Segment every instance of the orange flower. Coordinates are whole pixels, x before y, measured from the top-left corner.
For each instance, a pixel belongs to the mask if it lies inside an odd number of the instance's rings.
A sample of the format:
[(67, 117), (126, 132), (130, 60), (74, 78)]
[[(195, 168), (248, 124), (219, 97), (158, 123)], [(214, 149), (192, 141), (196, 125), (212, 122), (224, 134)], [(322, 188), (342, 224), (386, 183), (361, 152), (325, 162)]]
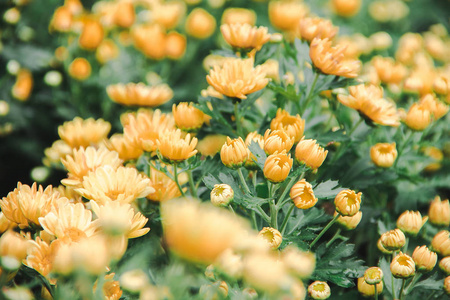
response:
[(370, 148), (370, 155), (372, 160), (376, 166), (384, 168), (388, 168), (392, 166), (394, 163), (396, 159), (398, 154), (396, 148), (396, 144), (394, 143), (388, 144), (390, 143), (378, 143)]
[(347, 189), (340, 192), (339, 192), (335, 198), (334, 202), (336, 207), (336, 211), (342, 215), (345, 216), (352, 216), (356, 214), (360, 210), (361, 198), (362, 194), (361, 192), (357, 193), (355, 191)]
[(431, 111), (428, 109), (429, 108), (421, 103), (413, 103), (408, 112), (404, 120), (405, 124), (410, 128), (416, 131), (421, 131), (425, 129), (430, 125), (432, 120), (431, 117)]
[(131, 32), (135, 47), (139, 50), (145, 55), (151, 59), (160, 60), (164, 58), (166, 53), (166, 35), (164, 29), (160, 25), (156, 24), (150, 24), (148, 25), (140, 25), (133, 28)]
[(135, 12), (133, 4), (131, 1), (122, 1), (115, 4), (115, 11), (113, 16), (114, 20), (114, 23), (119, 26), (122, 27), (128, 28), (128, 27), (132, 26), (135, 20)]
[(62, 32), (66, 32), (70, 30), (72, 25), (72, 18), (73, 18), (72, 14), (70, 10), (67, 6), (59, 6), (55, 11), (50, 22), (49, 29), (49, 31), (54, 30)]
[(173, 92), (171, 88), (166, 84), (162, 84), (153, 86), (147, 86), (143, 83), (139, 83), (137, 84), (133, 83), (123, 84), (119, 83), (114, 85), (109, 85), (106, 90), (108, 95), (114, 102), (128, 106), (132, 105), (143, 106), (155, 107), (163, 104), (170, 100), (173, 96)]
[(335, 11), (337, 15), (344, 17), (351, 17), (355, 15), (359, 12), (361, 5), (362, 0), (332, 0), (331, 2), (333, 10)]
[(77, 57), (79, 58), (75, 58), (69, 66), (69, 67), (68, 71), (70, 76), (77, 80), (82, 81), (88, 78), (91, 74), (91, 66), (89, 62), (84, 58), (83, 58)]
[(139, 158), (143, 154), (143, 150), (141, 148), (135, 147), (121, 134), (115, 134), (108, 139), (110, 140), (105, 141), (105, 144), (108, 149), (112, 151), (116, 151), (119, 155), (119, 158), (124, 161), (133, 160)]
[(449, 201), (448, 199), (440, 201), (442, 199), (438, 196), (436, 196), (432, 202), (431, 202), (428, 213), (430, 222), (438, 226), (447, 227), (450, 225), (450, 206)]
[(172, 1), (170, 2), (152, 3), (152, 18), (154, 22), (162, 26), (166, 29), (172, 29), (176, 27), (180, 20), (184, 16), (186, 9), (186, 7), (184, 3), (180, 1)]
[(213, 156), (220, 151), (223, 145), (227, 140), (227, 136), (222, 135), (218, 135), (212, 134), (213, 135), (208, 135), (198, 142), (197, 146), (197, 150), (199, 151), (201, 155), (208, 156)]
[(196, 38), (201, 39), (205, 39), (209, 37), (214, 33), (216, 26), (216, 21), (214, 17), (205, 10), (201, 8), (195, 8), (189, 15), (186, 20), (185, 27), (186, 33)]
[(171, 32), (167, 34), (166, 39), (166, 46), (165, 50), (166, 52), (166, 56), (171, 59), (175, 60), (179, 59), (184, 56), (186, 49), (187, 41), (185, 36), (179, 33), (175, 32)]
[(264, 135), (264, 151), (268, 154), (272, 154), (277, 151), (280, 152), (284, 150), (289, 153), (294, 143), (294, 138), (288, 135), (283, 129), (271, 131), (270, 129), (267, 129)]
[(396, 62), (390, 57), (385, 57), (377, 56), (372, 59), (372, 63), (375, 69), (380, 80), (385, 83), (394, 84), (399, 84), (405, 77), (407, 73), (407, 69), (403, 64)]
[(222, 67), (214, 66), (210, 73), (206, 78), (209, 84), (220, 93), (233, 98), (246, 99), (248, 94), (261, 90), (268, 84), (268, 80), (265, 76), (262, 66), (253, 67), (253, 59), (240, 59), (239, 58), (226, 60)]
[(29, 70), (25, 69), (21, 69), (18, 73), (16, 78), (16, 82), (12, 88), (12, 95), (17, 99), (21, 101), (26, 101), (29, 97), (33, 88), (33, 79), (32, 74)]
[[(172, 199), (177, 198), (182, 195), (175, 181), (170, 178), (162, 172), (158, 171), (154, 169), (151, 169), (150, 176), (151, 181), (150, 185), (155, 191), (147, 195), (147, 198), (153, 201), (162, 202)], [(179, 175), (178, 179), (181, 186), (184, 184), (182, 176)]]
[(269, 17), (271, 24), (275, 27), (280, 29), (284, 31), (291, 31), (295, 29), (299, 21), (309, 13), (309, 9), (305, 4), (300, 1), (271, 1), (269, 4)]
[(291, 190), (290, 191), (290, 197), (293, 201), (296, 207), (302, 209), (308, 209), (312, 207), (316, 204), (318, 200), (319, 199), (315, 197), (313, 190), (312, 185), (304, 179), (302, 179), (292, 186)]
[(428, 272), (432, 270), (435, 266), (437, 262), (437, 254), (431, 251), (425, 246), (426, 245), (420, 247), (418, 246), (416, 247), (412, 255), (412, 257), (415, 263), (416, 267), (416, 269), (420, 272)]
[(358, 74), (361, 67), (361, 63), (359, 60), (345, 59), (344, 53), (346, 48), (338, 45), (334, 47), (331, 46), (332, 42), (327, 38), (324, 39), (314, 38), (311, 43), (310, 48), (310, 56), (315, 66), (321, 71), (326, 74), (341, 76), (351, 78), (355, 78)]
[(428, 217), (426, 216), (422, 218), (420, 212), (416, 211), (406, 211), (401, 214), (397, 220), (397, 227), (401, 230), (406, 233), (414, 236), (417, 235), (420, 230), (425, 223), (428, 219)]
[(204, 122), (204, 113), (200, 110), (195, 107), (192, 102), (189, 103), (185, 102), (181, 102), (177, 105), (173, 104), (172, 111), (174, 118), (176, 126), (182, 130), (187, 131), (195, 131), (201, 128)]
[(281, 244), (282, 240), (282, 236), (280, 232), (276, 229), (271, 227), (265, 227), (258, 233), (258, 237), (267, 242), (271, 249), (274, 250), (278, 249)]
[(380, 239), (382, 244), (384, 248), (390, 251), (396, 251), (400, 249), (404, 246), (406, 242), (406, 238), (403, 232), (399, 229), (395, 229), (389, 231), (382, 234)]
[(81, 48), (88, 50), (93, 50), (97, 48), (103, 40), (104, 36), (104, 31), (102, 26), (99, 21), (91, 18), (86, 18), (83, 22), (83, 28), (80, 36), (78, 42)]
[(332, 24), (330, 20), (326, 19), (318, 18), (316, 17), (312, 18), (304, 18), (300, 20), (298, 28), (299, 33), (298, 33), (301, 38), (310, 42), (315, 38), (323, 39), (327, 38), (331, 40), (337, 33), (339, 29)]
[(173, 163), (177, 163), (186, 160), (194, 155), (198, 152), (195, 148), (197, 144), (197, 138), (193, 137), (189, 134), (187, 134), (183, 139), (181, 136), (181, 129), (177, 129), (164, 132), (157, 140), (157, 146), (159, 151), (163, 157), (167, 159)]
[(293, 164), (293, 160), (290, 155), (286, 153), (286, 149), (279, 153), (278, 151), (268, 156), (264, 165), (263, 171), (265, 178), (274, 183), (279, 183), (285, 180), (289, 174)]
[[(360, 211), (355, 214), (356, 215), (350, 216), (342, 216), (342, 215), (338, 217), (337, 222), (339, 224), (344, 228), (347, 230), (351, 230), (356, 228), (360, 222), (362, 217), (362, 212)], [(335, 210), (334, 216), (338, 215), (337, 214), (337, 212)]]
[(223, 13), (221, 21), (222, 24), (229, 24), (229, 25), (238, 23), (241, 24), (248, 24), (252, 26), (254, 26), (256, 22), (257, 15), (256, 14), (253, 10), (242, 8), (237, 8), (231, 7), (233, 8), (227, 8)]
[(87, 146), (99, 144), (106, 139), (109, 132), (111, 128), (111, 124), (107, 122), (102, 119), (95, 120), (91, 118), (84, 120), (79, 117), (76, 117), (71, 121), (64, 122), (64, 124), (58, 127), (58, 133), (61, 139), (73, 148), (87, 147)]
[(315, 170), (321, 166), (326, 158), (328, 151), (318, 145), (316, 140), (308, 139), (304, 139), (304, 136), (299, 142), (296, 147), (295, 152), (295, 157), (298, 162), (302, 163)]
[(270, 127), (271, 131), (283, 129), (289, 136), (294, 138), (294, 144), (300, 141), (303, 135), (305, 126), (305, 120), (301, 119), (300, 115), (292, 116), (286, 111), (280, 108), (277, 110), (276, 117), (270, 122)]
[(391, 126), (396, 127), (400, 125), (399, 119), (400, 118), (397, 112), (395, 104), (383, 98), (383, 90), (381, 86), (369, 85), (360, 84), (362, 85), (352, 86), (348, 88), (350, 95), (338, 95), (338, 100), (344, 105), (356, 110), (371, 120), (375, 123), (386, 126)]
[(400, 250), (400, 252), (398, 255), (394, 257), (390, 265), (390, 269), (392, 273), (393, 276), (397, 278), (403, 278), (403, 279), (411, 277), (415, 275), (415, 263), (413, 259), (409, 256), (407, 254), (403, 254)]
[(249, 151), (247, 147), (241, 137), (232, 140), (231, 138), (227, 137), (227, 140), (225, 144), (223, 144), (220, 154), (221, 159), (224, 165), (230, 168), (238, 168), (242, 166), (248, 158), (249, 154)]
[(102, 41), (102, 42), (99, 46), (96, 51), (96, 57), (99, 62), (103, 64), (114, 59), (118, 57), (119, 53), (119, 50), (117, 46), (114, 42), (115, 41), (108, 39), (106, 39)]
[(223, 36), (226, 42), (233, 47), (237, 48), (248, 49), (254, 49), (258, 52), (262, 46), (270, 40), (270, 34), (268, 34), (268, 28), (263, 26), (257, 27), (245, 23), (243, 24), (236, 23), (232, 24), (225, 24), (220, 27)]

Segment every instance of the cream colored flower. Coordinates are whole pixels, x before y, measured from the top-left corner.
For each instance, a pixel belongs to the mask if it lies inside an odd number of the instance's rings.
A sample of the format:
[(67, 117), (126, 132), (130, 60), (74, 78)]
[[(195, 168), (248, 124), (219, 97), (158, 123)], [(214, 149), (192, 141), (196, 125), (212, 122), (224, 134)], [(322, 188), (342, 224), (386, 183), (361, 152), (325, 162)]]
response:
[(380, 267), (371, 267), (367, 269), (364, 274), (364, 278), (365, 282), (371, 285), (374, 285), (379, 283), (382, 282), (383, 277), (383, 273)]
[(114, 151), (118, 153), (120, 159), (125, 161), (132, 160), (139, 158), (143, 153), (143, 149), (138, 147), (134, 147), (129, 140), (125, 138), (123, 134), (115, 134), (105, 141), (105, 145), (109, 150)]
[[(150, 185), (155, 191), (147, 195), (147, 198), (153, 201), (161, 202), (181, 196), (181, 193), (179, 189), (174, 180), (173, 180), (164, 173), (151, 168), (150, 177), (151, 182)], [(179, 178), (178, 179), (181, 186), (186, 182), (179, 174)]]
[(338, 95), (338, 100), (343, 104), (358, 111), (370, 119), (375, 123), (386, 126), (391, 126), (396, 127), (400, 125), (400, 118), (397, 112), (396, 105), (393, 103), (383, 98), (383, 90), (381, 86), (369, 85), (360, 84), (362, 85), (352, 86), (348, 88), (350, 95)]
[(400, 250), (400, 253), (394, 257), (390, 265), (390, 269), (392, 273), (393, 276), (397, 278), (407, 278), (411, 277), (415, 275), (415, 263), (413, 259), (409, 256), (407, 254), (403, 254)]
[(133, 105), (138, 106), (143, 106), (154, 107), (159, 106), (165, 103), (170, 100), (173, 96), (173, 92), (171, 88), (166, 84), (162, 84), (153, 86), (147, 86), (143, 83), (129, 83), (125, 85), (121, 83), (113, 85), (109, 85), (106, 90), (108, 95), (114, 102), (125, 105), (129, 106)]
[(232, 8), (227, 8), (223, 13), (221, 21), (222, 24), (233, 24), (237, 23), (241, 24), (246, 23), (252, 26), (254, 26), (256, 22), (257, 17), (256, 13), (252, 10), (244, 8), (240, 8), (230, 7)]
[(418, 246), (416, 247), (412, 255), (412, 257), (415, 263), (417, 271), (422, 272), (428, 272), (432, 270), (435, 266), (437, 262), (437, 253), (430, 251), (425, 245), (420, 247)]
[(67, 155), (65, 159), (61, 159), (62, 163), (68, 171), (68, 178), (60, 181), (65, 185), (71, 187), (81, 187), (83, 179), (90, 171), (95, 171), (99, 167), (107, 165), (111, 166), (113, 168), (117, 168), (122, 165), (122, 160), (119, 159), (118, 153), (114, 151), (110, 151), (103, 146), (102, 146), (97, 149), (91, 146), (86, 148), (74, 149), (72, 155)]
[(180, 162), (185, 160), (193, 156), (198, 152), (195, 148), (197, 144), (197, 138), (193, 137), (189, 134), (182, 138), (180, 129), (163, 132), (157, 140), (157, 146), (159, 151), (164, 158), (172, 162)]
[(144, 150), (144, 151), (151, 152), (156, 151), (157, 147), (157, 140), (160, 136), (161, 133), (167, 130), (175, 129), (175, 123), (172, 115), (163, 113), (158, 109), (154, 111), (150, 110), (144, 110), (140, 109), (136, 114), (128, 114), (124, 117), (121, 120), (124, 126), (124, 137), (131, 142), (131, 144)]
[(316, 281), (309, 285), (308, 290), (308, 294), (314, 299), (327, 299), (331, 296), (331, 291), (329, 286), (326, 282), (320, 281)]
[(78, 117), (77, 117), (70, 121), (66, 122), (62, 125), (58, 127), (58, 133), (61, 139), (73, 148), (85, 147), (98, 144), (103, 140), (106, 139), (111, 127), (110, 123), (105, 121), (101, 119), (97, 120), (92, 119), (92, 118), (84, 120)]
[(410, 234), (414, 236), (417, 235), (420, 230), (425, 223), (428, 219), (428, 217), (426, 216), (422, 218), (420, 212), (416, 211), (406, 211), (401, 214), (397, 220), (397, 227), (404, 232), (408, 234)]
[[(350, 216), (342, 216), (342, 215), (338, 217), (337, 222), (339, 224), (343, 227), (348, 230), (351, 230), (356, 228), (360, 222), (362, 217), (362, 212), (360, 211), (355, 214), (356, 215)], [(335, 212), (334, 215), (335, 217), (337, 214), (337, 212)]]
[(75, 190), (89, 200), (93, 200), (101, 204), (103, 204), (109, 201), (118, 201), (124, 203), (132, 203), (135, 199), (147, 196), (150, 193), (154, 192), (154, 190), (150, 185), (150, 180), (139, 174), (135, 168), (121, 166), (116, 169), (110, 166), (106, 165), (91, 172), (83, 178), (82, 187)]
[(345, 47), (340, 46), (338, 45), (334, 47), (331, 46), (331, 42), (328, 38), (322, 39), (314, 38), (311, 43), (310, 48), (310, 56), (315, 66), (321, 71), (326, 74), (341, 76), (351, 78), (355, 78), (358, 74), (361, 67), (361, 62), (358, 60), (349, 59), (345, 59), (344, 55)]
[(437, 233), (433, 238), (431, 242), (432, 249), (438, 253), (443, 256), (449, 256), (450, 254), (450, 232), (446, 230), (442, 230)]
[(404, 121), (407, 126), (412, 129), (417, 131), (421, 131), (427, 128), (431, 124), (432, 120), (432, 113), (429, 109), (429, 107), (419, 102), (420, 103), (413, 103), (405, 117)]
[(285, 266), (287, 267), (289, 272), (300, 278), (305, 279), (309, 278), (313, 274), (316, 264), (316, 260), (315, 255), (311, 252), (305, 252), (301, 251), (297, 248), (291, 245), (283, 249), (281, 253), (281, 259)]
[[(364, 277), (360, 277), (359, 279), (358, 277), (357, 286), (358, 290), (362, 295), (366, 297), (370, 297), (375, 295), (375, 286), (370, 284), (366, 283)], [(382, 293), (383, 289), (383, 283), (382, 281), (376, 285), (377, 289), (377, 293), (378, 295)]]
[(67, 143), (62, 140), (58, 140), (53, 143), (51, 147), (45, 149), (44, 151), (45, 157), (43, 160), (44, 165), (50, 167), (54, 164), (58, 165), (61, 163), (61, 159), (72, 153), (72, 147), (70, 147)]
[(406, 242), (406, 238), (403, 232), (399, 229), (395, 229), (389, 231), (382, 234), (380, 239), (382, 244), (384, 248), (391, 251), (395, 251), (400, 249), (404, 246)]
[(57, 251), (61, 245), (60, 241), (56, 240), (49, 244), (37, 237), (35, 241), (29, 241), (30, 245), (28, 249), (28, 254), (26, 258), (23, 263), (29, 267), (34, 269), (45, 277), (50, 280), (51, 284), (56, 284), (56, 279), (49, 279), (49, 275), (53, 268), (53, 262)]
[(432, 202), (431, 202), (428, 213), (429, 219), (431, 223), (439, 226), (448, 227), (450, 224), (450, 206), (449, 201), (448, 199), (444, 200), (443, 200), (438, 196), (436, 196)]
[(278, 249), (281, 244), (282, 240), (282, 236), (280, 232), (276, 229), (271, 227), (265, 227), (258, 233), (258, 237), (262, 239), (269, 244), (272, 249), (274, 250)]
[(268, 84), (268, 80), (265, 76), (262, 66), (253, 67), (253, 59), (244, 59), (234, 58), (226, 61), (223, 65), (223, 67), (214, 66), (210, 73), (206, 78), (209, 84), (220, 93), (229, 97), (242, 99), (246, 99), (247, 95), (263, 89)]
[(225, 24), (221, 25), (220, 29), (223, 36), (226, 42), (233, 47), (237, 48), (248, 49), (254, 49), (258, 52), (262, 46), (270, 40), (270, 35), (268, 32), (268, 28), (262, 26), (258, 27), (249, 25), (245, 23), (242, 24), (236, 23), (232, 24)]
[(164, 58), (166, 53), (165, 49), (166, 39), (166, 34), (164, 28), (158, 24), (154, 23), (152, 24), (146, 24), (142, 25), (134, 26), (131, 31), (131, 35), (133, 39), (135, 47), (140, 51), (147, 57), (156, 60), (160, 60)]
[(212, 190), (210, 195), (211, 203), (216, 206), (226, 206), (232, 201), (233, 201), (234, 196), (234, 192), (232, 188), (229, 185), (225, 184), (215, 184), (213, 189)]

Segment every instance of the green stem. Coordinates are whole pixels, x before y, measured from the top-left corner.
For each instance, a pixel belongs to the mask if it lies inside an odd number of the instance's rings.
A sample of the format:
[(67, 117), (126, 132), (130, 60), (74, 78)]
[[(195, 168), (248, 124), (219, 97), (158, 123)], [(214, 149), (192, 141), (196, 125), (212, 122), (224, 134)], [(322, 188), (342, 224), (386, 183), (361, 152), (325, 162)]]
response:
[(305, 103), (303, 106), (302, 111), (301, 110), (300, 115), (304, 115), (303, 114), (306, 109), (312, 98), (313, 93), (318, 79), (320, 75), (319, 73), (315, 73), (315, 77), (310, 90), (306, 98)]
[(355, 124), (351, 130), (350, 131), (348, 135), (349, 136), (353, 135), (352, 134), (359, 126), (363, 121), (363, 120), (361, 117), (357, 123), (355, 123)]
[(340, 215), (340, 213), (337, 213), (336, 215), (327, 225), (319, 234), (315, 239), (310, 245), (310, 249), (312, 249), (312, 248), (317, 242), (325, 233), (332, 225), (336, 222)]
[(334, 240), (338, 239), (340, 236), (341, 230), (339, 227), (338, 229), (334, 235), (330, 240), (330, 241), (327, 242), (326, 246), (327, 248), (332, 244)]
[(251, 211), (251, 216), (252, 220), (255, 230), (258, 230), (257, 220), (256, 219), (256, 215), (254, 210)]
[(264, 211), (260, 206), (256, 206), (256, 208), (260, 214), (263, 219), (268, 223), (270, 223), (270, 218)]
[(229, 210), (234, 214), (236, 215), (236, 214), (232, 206), (230, 205), (228, 205)]
[(375, 295), (374, 293), (375, 299), (376, 300), (378, 300), (378, 296), (377, 285), (376, 283), (374, 286)]
[(193, 197), (197, 197), (197, 191), (195, 187), (195, 185), (193, 179), (192, 172), (193, 171), (189, 170), (187, 172), (189, 182), (190, 192), (192, 196)]
[(242, 129), (240, 121), (239, 109), (238, 107), (239, 103), (237, 100), (234, 104), (234, 111), (236, 126), (236, 131), (237, 135), (241, 137), (243, 136)]
[(250, 195), (251, 193), (246, 182), (242, 173), (242, 171), (240, 167), (238, 170), (237, 168), (238, 175), (242, 185), (245, 191), (245, 193), (249, 194)]
[(270, 210), (270, 226), (273, 228), (278, 229), (278, 220), (277, 222), (278, 214), (278, 210), (275, 204), (275, 200), (273, 199), (271, 200), (269, 200)]
[(400, 300), (404, 299), (403, 298), (403, 292), (405, 285), (406, 279), (402, 279), (402, 285), (400, 290), (399, 299)]
[(175, 164), (173, 165), (174, 175), (174, 180), (177, 186), (180, 191), (182, 196), (185, 197), (185, 194), (182, 188), (179, 183), (178, 178), (178, 173), (177, 164)]
[(409, 130), (407, 138), (404, 141), (401, 146), (398, 150), (398, 154), (393, 166), (395, 168), (396, 168), (401, 156), (403, 152), (413, 135), (413, 131), (411, 130)]
[(410, 292), (411, 292), (412, 289), (416, 283), (420, 278), (422, 275), (422, 273), (416, 273), (413, 278), (409, 285), (406, 287), (405, 294), (406, 295)]
[(432, 299), (434, 295), (436, 292), (436, 290), (434, 290), (427, 298), (426, 300)]
[(296, 204), (292, 203), (284, 219), (280, 229), (280, 232), (283, 236), (290, 216), (295, 206), (295, 205)]
[[(391, 272), (391, 279), (392, 293), (393, 299), (396, 299), (395, 287), (395, 283), (393, 274)], [(396, 251), (393, 251), (392, 256), (392, 260), (395, 257)]]
[(304, 171), (300, 176), (300, 178), (298, 179), (295, 177), (291, 178), (290, 182), (289, 182), (279, 199), (278, 202), (279, 207), (281, 208), (284, 204), (283, 200), (286, 195), (290, 190), (296, 181), (301, 180), (303, 177), (305, 173)]
[(257, 171), (255, 171), (253, 172), (252, 181), (253, 185), (255, 190), (256, 190), (257, 180)]
[(406, 236), (405, 243), (403, 247), (403, 253), (406, 253), (408, 248), (409, 242), (409, 238), (410, 237)]

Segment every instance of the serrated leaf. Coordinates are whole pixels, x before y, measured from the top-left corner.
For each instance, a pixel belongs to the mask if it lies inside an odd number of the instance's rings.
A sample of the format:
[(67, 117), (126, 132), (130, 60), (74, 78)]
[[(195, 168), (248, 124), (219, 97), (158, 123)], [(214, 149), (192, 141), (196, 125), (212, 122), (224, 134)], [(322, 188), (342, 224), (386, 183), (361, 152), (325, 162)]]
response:
[(416, 289), (414, 288), (419, 288), (429, 290), (441, 290), (444, 285), (444, 279), (438, 280), (438, 274), (436, 273), (432, 276), (424, 280), (419, 281), (414, 285), (412, 290)]
[(328, 180), (320, 183), (314, 187), (314, 194), (317, 198), (322, 199), (332, 199), (341, 191), (345, 189), (341, 187), (339, 187), (338, 181), (330, 180)]
[(261, 148), (257, 142), (253, 141), (252, 141), (248, 147), (250, 151), (256, 158), (256, 159), (257, 160), (253, 159), (257, 165), (261, 170), (263, 170), (265, 162), (267, 158), (267, 156), (265, 152)]

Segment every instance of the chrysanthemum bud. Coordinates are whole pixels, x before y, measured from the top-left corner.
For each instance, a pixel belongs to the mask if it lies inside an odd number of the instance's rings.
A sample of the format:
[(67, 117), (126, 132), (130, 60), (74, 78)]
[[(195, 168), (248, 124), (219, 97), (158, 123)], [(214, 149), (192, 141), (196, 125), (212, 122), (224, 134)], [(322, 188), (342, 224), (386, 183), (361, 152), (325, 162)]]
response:
[(371, 267), (367, 269), (364, 274), (364, 278), (365, 282), (371, 285), (373, 285), (377, 284), (381, 282), (383, 278), (383, 274), (382, 270), (378, 267)]
[(351, 17), (355, 15), (359, 12), (361, 5), (361, 0), (332, 0), (332, 5), (333, 9), (337, 15), (344, 17)]
[(182, 130), (187, 131), (194, 131), (198, 129), (203, 125), (204, 117), (204, 113), (200, 110), (193, 106), (193, 103), (182, 102), (177, 105), (174, 104), (172, 107), (172, 111), (174, 118), (176, 126)]
[(431, 243), (432, 249), (438, 253), (443, 256), (450, 256), (450, 232), (446, 230), (441, 230), (443, 231), (438, 232), (433, 238)]
[(390, 269), (393, 276), (397, 278), (401, 278), (405, 279), (411, 277), (415, 275), (415, 263), (413, 259), (409, 256), (407, 254), (403, 254), (400, 250), (400, 253), (394, 257), (390, 265)]
[(418, 246), (416, 247), (412, 255), (412, 257), (415, 263), (417, 271), (422, 272), (428, 272), (432, 270), (436, 264), (437, 260), (437, 254), (431, 251), (430, 251), (425, 245), (420, 247)]
[(70, 76), (80, 81), (82, 81), (88, 78), (91, 74), (91, 66), (89, 62), (84, 58), (78, 58), (74, 59), (72, 63), (69, 66), (69, 67), (68, 71)]
[(264, 176), (270, 181), (274, 183), (279, 183), (285, 180), (289, 174), (293, 164), (293, 159), (288, 155), (284, 149), (280, 154), (277, 150), (274, 154), (269, 155), (266, 160), (263, 170)]
[(268, 243), (273, 250), (274, 250), (278, 249), (281, 244), (282, 240), (282, 236), (280, 232), (276, 229), (271, 227), (265, 227), (258, 233), (258, 237), (261, 238)]
[(257, 18), (256, 14), (253, 10), (242, 8), (237, 8), (233, 7), (231, 8), (227, 8), (223, 13), (221, 21), (222, 24), (237, 24), (235, 23), (244, 24), (248, 24), (252, 26), (254, 26), (256, 22), (256, 18)]
[(450, 225), (450, 208), (449, 199), (441, 201), (441, 198), (438, 196), (436, 196), (430, 205), (428, 214), (430, 223), (431, 223), (438, 226), (447, 227)]
[(318, 200), (315, 196), (313, 190), (312, 185), (304, 179), (302, 179), (292, 186), (292, 187), (290, 191), (290, 196), (294, 203), (297, 208), (304, 209), (308, 209), (312, 207), (316, 204)]
[(158, 138), (157, 143), (158, 149), (163, 157), (168, 160), (172, 162), (180, 162), (185, 160), (193, 156), (198, 152), (195, 148), (197, 144), (197, 138), (193, 137), (191, 138), (190, 134), (188, 134), (183, 138), (180, 130), (178, 129), (176, 130), (168, 130)]
[(304, 132), (305, 122), (298, 114), (296, 116), (292, 116), (286, 111), (279, 108), (277, 111), (276, 117), (271, 121), (270, 128), (272, 131), (279, 130), (284, 130), (289, 136), (294, 138), (294, 144), (300, 141), (302, 137)]
[(169, 59), (175, 60), (179, 59), (183, 57), (186, 51), (187, 41), (185, 36), (177, 32), (171, 32), (167, 34), (166, 39), (166, 43), (165, 47), (166, 55)]
[(442, 258), (439, 264), (440, 269), (448, 275), (450, 275), (450, 256), (448, 256), (443, 258)]
[(447, 276), (444, 280), (444, 289), (448, 296), (449, 294), (450, 296), (450, 276)]
[(232, 201), (233, 201), (234, 196), (234, 192), (232, 188), (227, 184), (215, 184), (210, 196), (212, 204), (216, 206), (226, 206)]
[(328, 151), (318, 145), (315, 140), (302, 138), (297, 145), (295, 151), (295, 156), (297, 161), (306, 165), (312, 169), (316, 169), (320, 167), (324, 161), (327, 155)]
[(421, 131), (428, 127), (430, 125), (431, 121), (431, 113), (429, 109), (419, 103), (414, 103), (410, 108), (408, 112), (404, 121), (407, 126), (412, 129), (417, 131)]
[[(348, 230), (352, 230), (356, 228), (360, 222), (362, 217), (362, 212), (360, 211), (355, 214), (356, 215), (350, 216), (342, 216), (342, 215), (338, 217), (337, 222), (339, 224), (343, 227)], [(336, 212), (335, 212), (334, 216), (338, 213)]]
[(84, 22), (82, 31), (78, 42), (81, 48), (88, 50), (94, 50), (99, 46), (102, 41), (104, 37), (104, 32), (103, 28), (101, 24), (98, 20), (92, 19), (88, 19)]
[(297, 248), (292, 246), (288, 246), (282, 250), (281, 255), (281, 259), (287, 267), (290, 272), (296, 276), (301, 277), (299, 278), (305, 279), (309, 278), (313, 274), (316, 264), (316, 260), (315, 255), (311, 252), (307, 252), (301, 251)]
[(309, 285), (308, 290), (308, 294), (314, 299), (327, 299), (331, 296), (331, 291), (329, 286), (326, 282), (320, 281), (316, 281)]
[(405, 233), (413, 236), (417, 235), (420, 230), (425, 223), (428, 219), (426, 216), (422, 218), (420, 212), (416, 211), (417, 212), (411, 211), (404, 211), (399, 217), (397, 221), (397, 227)]
[(214, 17), (205, 10), (201, 8), (195, 8), (189, 15), (186, 20), (185, 27), (187, 34), (199, 39), (205, 39), (209, 37), (214, 33), (216, 26), (216, 21)]
[(135, 269), (126, 272), (121, 275), (119, 279), (120, 285), (121, 288), (130, 292), (134, 293), (138, 293), (144, 289), (149, 283), (149, 279), (146, 273), (140, 269)]
[[(375, 295), (375, 285), (371, 285), (367, 283), (366, 282), (364, 278), (365, 277), (362, 277), (358, 278), (357, 286), (359, 293), (365, 297), (371, 297)], [(376, 284), (377, 290), (377, 294), (381, 294), (383, 290), (383, 282), (381, 281), (380, 283)]]
[(33, 77), (31, 72), (27, 69), (20, 69), (17, 74), (16, 81), (12, 88), (12, 95), (17, 99), (23, 101), (27, 100), (29, 97), (33, 88)]
[(381, 242), (384, 248), (388, 250), (394, 251), (398, 250), (402, 248), (406, 242), (406, 238), (403, 232), (399, 229), (395, 229), (384, 233), (381, 236)]
[(227, 141), (222, 147), (220, 154), (221, 160), (224, 165), (230, 168), (239, 168), (244, 164), (248, 157), (248, 149), (245, 144), (241, 137), (232, 140), (231, 138), (227, 137)]
[(336, 211), (342, 215), (345, 216), (351, 216), (355, 215), (360, 209), (362, 192), (356, 193), (355, 191), (347, 189), (340, 192), (339, 192), (335, 198), (334, 203), (336, 207)]
[(394, 163), (396, 159), (398, 154), (396, 148), (396, 143), (378, 143), (370, 148), (370, 156), (373, 162), (376, 166), (384, 168), (388, 168), (392, 166)]
[(377, 246), (380, 252), (381, 252), (388, 255), (391, 254), (392, 254), (393, 251), (388, 250), (384, 247), (382, 243), (381, 239), (382, 238), (378, 239)]

